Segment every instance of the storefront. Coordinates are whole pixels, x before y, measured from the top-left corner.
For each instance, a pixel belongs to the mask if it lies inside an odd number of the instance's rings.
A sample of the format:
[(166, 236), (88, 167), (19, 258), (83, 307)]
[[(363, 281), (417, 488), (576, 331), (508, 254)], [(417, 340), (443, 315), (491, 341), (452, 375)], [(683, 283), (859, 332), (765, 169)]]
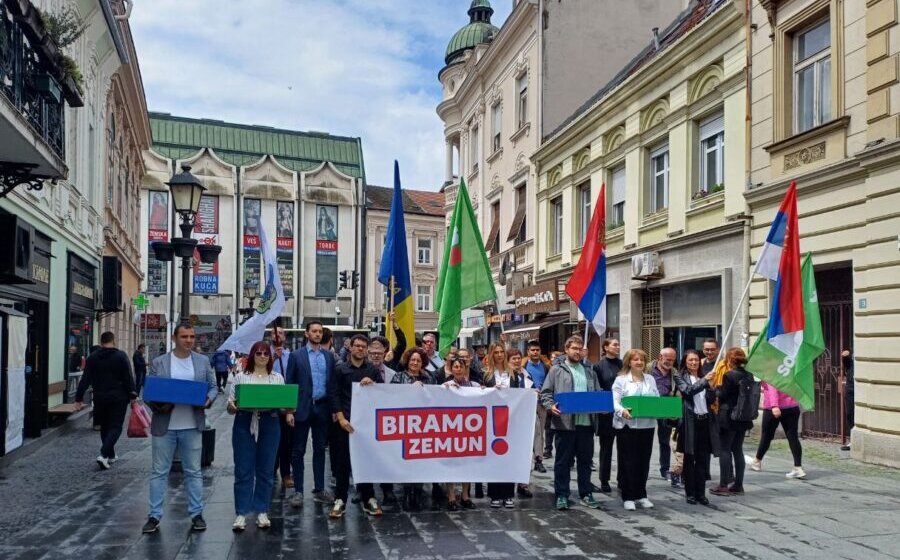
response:
[(81, 375), (81, 369), (94, 344), (94, 333), (96, 286), (96, 266), (90, 263), (70, 251), (68, 255), (67, 306), (66, 314), (68, 327), (66, 345), (67, 353), (65, 362), (67, 369), (65, 379), (66, 389), (63, 402), (69, 402), (74, 396), (74, 392)]

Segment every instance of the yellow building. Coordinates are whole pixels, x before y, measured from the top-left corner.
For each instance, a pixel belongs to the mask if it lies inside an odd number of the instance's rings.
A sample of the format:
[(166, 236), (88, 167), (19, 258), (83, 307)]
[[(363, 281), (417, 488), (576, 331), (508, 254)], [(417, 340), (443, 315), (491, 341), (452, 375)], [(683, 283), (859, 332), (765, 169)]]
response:
[[(797, 180), (801, 252), (812, 252), (827, 350), (816, 366), (816, 411), (804, 415), (803, 430), (807, 435), (839, 438), (849, 432), (842, 405), (853, 405), (843, 394), (844, 371), (839, 354), (851, 349), (855, 359), (855, 427), (852, 432), (852, 455), (858, 459), (900, 466), (900, 378), (897, 373), (900, 343), (900, 259), (898, 247), (900, 196), (898, 166), (900, 162), (900, 86), (898, 82), (898, 8), (896, 0), (843, 1), (839, 0), (760, 0), (752, 4), (751, 24), (757, 29), (749, 38), (752, 61), (751, 165), (746, 198), (753, 220), (749, 243), (755, 261), (785, 190), (792, 180)], [(767, 316), (768, 286), (759, 280), (751, 288), (750, 332), (759, 333)]]
[[(537, 230), (545, 234), (537, 237), (535, 283), (557, 279), (562, 287), (578, 261), (591, 215), (602, 185), (606, 185), (608, 332), (621, 338), (623, 348), (641, 347), (655, 355), (663, 345), (679, 349), (697, 348), (705, 337), (721, 337), (736, 308), (744, 284), (749, 256), (744, 245), (744, 198), (746, 147), (745, 120), (746, 100), (743, 2), (709, 1), (694, 3), (654, 37), (643, 51), (578, 111), (547, 136), (532, 158), (539, 177), (537, 192)], [(743, 332), (738, 327), (728, 344), (740, 344)], [(599, 339), (594, 334), (591, 355), (598, 355)], [(569, 304), (570, 318), (579, 318), (574, 305)]]

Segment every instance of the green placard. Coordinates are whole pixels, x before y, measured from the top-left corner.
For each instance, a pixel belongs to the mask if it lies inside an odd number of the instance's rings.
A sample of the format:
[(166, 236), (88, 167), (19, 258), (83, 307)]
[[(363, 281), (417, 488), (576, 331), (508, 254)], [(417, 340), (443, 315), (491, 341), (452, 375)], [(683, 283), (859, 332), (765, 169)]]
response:
[(630, 410), (632, 417), (637, 418), (682, 418), (682, 397), (677, 397), (665, 396), (661, 397), (655, 396), (627, 396), (622, 398), (622, 406)]
[(296, 409), (298, 397), (298, 385), (242, 384), (235, 387), (235, 394), (236, 404), (239, 409)]

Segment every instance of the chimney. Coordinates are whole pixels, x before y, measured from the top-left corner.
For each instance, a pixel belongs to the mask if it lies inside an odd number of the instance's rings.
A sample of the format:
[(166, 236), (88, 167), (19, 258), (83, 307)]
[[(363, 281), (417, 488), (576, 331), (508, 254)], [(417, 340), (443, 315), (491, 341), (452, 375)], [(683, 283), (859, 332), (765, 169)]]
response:
[(654, 47), (658, 51), (660, 47), (659, 34), (659, 28), (657, 27), (653, 27), (655, 28), (652, 28)]

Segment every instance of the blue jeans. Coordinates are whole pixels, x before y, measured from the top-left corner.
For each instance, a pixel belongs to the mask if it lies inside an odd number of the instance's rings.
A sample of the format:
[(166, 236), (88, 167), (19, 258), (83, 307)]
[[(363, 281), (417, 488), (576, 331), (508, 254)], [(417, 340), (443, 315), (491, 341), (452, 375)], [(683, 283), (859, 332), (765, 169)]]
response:
[(325, 451), (331, 420), (330, 408), (326, 398), (317, 404), (313, 403), (309, 416), (306, 421), (297, 423), (294, 430), (294, 438), (292, 452), (292, 468), (294, 475), (295, 491), (302, 494), (304, 482), (304, 458), (309, 438), (310, 431), (312, 432), (313, 450), (313, 459), (314, 493), (325, 489)]
[(163, 436), (152, 436), (152, 469), (149, 494), (150, 516), (161, 520), (169, 476), (176, 448), (180, 452), (186, 490), (188, 495), (188, 513), (191, 518), (202, 513), (203, 508), (202, 493), (201, 455), (202, 445), (202, 431), (195, 429), (185, 429), (181, 430), (170, 430)]
[(235, 417), (232, 434), (232, 442), (235, 467), (234, 495), (236, 515), (247, 515), (251, 513), (268, 513), (274, 481), (274, 469), (280, 438), (280, 420), (277, 412), (261, 412), (259, 416), (258, 434), (255, 440), (250, 432), (250, 426), (253, 413), (246, 411), (238, 411)]

